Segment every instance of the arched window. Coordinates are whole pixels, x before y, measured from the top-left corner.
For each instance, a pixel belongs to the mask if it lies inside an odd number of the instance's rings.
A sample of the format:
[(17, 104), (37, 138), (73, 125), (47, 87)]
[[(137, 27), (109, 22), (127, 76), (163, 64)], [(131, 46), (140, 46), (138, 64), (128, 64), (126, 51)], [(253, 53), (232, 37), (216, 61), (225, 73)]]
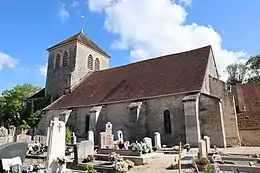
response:
[(67, 66), (68, 64), (68, 58), (69, 54), (68, 56), (68, 51), (65, 51), (63, 55), (63, 66)]
[(85, 132), (88, 133), (89, 129), (90, 117), (91, 116), (87, 115), (85, 121)]
[(169, 110), (165, 110), (163, 113), (164, 117), (164, 126), (165, 134), (167, 134), (171, 133), (171, 122), (170, 111)]
[(100, 69), (100, 62), (98, 58), (96, 58), (95, 61), (95, 71), (99, 71)]
[(56, 55), (55, 62), (55, 68), (59, 68), (60, 66), (61, 57), (59, 53)]
[(93, 70), (93, 56), (90, 54), (88, 57), (87, 65), (88, 69)]

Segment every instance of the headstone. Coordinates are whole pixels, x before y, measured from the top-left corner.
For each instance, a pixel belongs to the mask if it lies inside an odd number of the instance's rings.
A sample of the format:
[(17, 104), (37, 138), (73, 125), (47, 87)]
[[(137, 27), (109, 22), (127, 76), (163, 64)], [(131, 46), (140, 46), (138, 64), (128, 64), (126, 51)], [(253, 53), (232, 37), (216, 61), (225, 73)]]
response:
[(60, 173), (60, 172), (65, 170), (63, 170), (64, 166), (66, 169), (66, 165), (60, 166), (56, 161), (57, 158), (65, 157), (65, 151), (66, 147), (65, 142), (65, 128), (66, 130), (65, 124), (63, 121), (59, 121), (59, 119), (55, 117), (53, 122), (52, 120), (49, 134), (48, 147), (46, 163), (46, 169), (52, 168), (52, 172)]
[(147, 144), (150, 149), (151, 152), (152, 150), (152, 139), (148, 137), (146, 137), (142, 140), (146, 143), (147, 143)]
[(45, 144), (46, 146), (47, 141), (47, 137), (42, 135), (37, 135), (35, 136), (34, 137), (34, 142), (37, 143)]
[(114, 142), (113, 144), (114, 135), (112, 134), (110, 134), (106, 132), (101, 132), (100, 135), (100, 147), (103, 148), (114, 148)]
[(199, 155), (202, 157), (206, 157), (207, 155), (206, 148), (206, 144), (204, 140), (200, 140), (198, 143)]
[(78, 154), (78, 164), (82, 163), (83, 160), (89, 155), (93, 155), (94, 153), (94, 142), (89, 140), (85, 140), (87, 141), (81, 141), (79, 145), (78, 146), (78, 150), (77, 148)]
[(74, 132), (72, 134), (72, 144), (76, 144), (77, 142), (77, 138)]
[(94, 141), (94, 133), (91, 129), (89, 132), (88, 130), (88, 140), (95, 142)]
[(48, 146), (49, 140), (50, 127), (48, 127), (47, 130), (47, 135), (46, 146)]
[(210, 151), (210, 138), (208, 136), (204, 136), (204, 138), (203, 138), (206, 144), (206, 149), (207, 155)]
[(154, 134), (155, 142), (155, 147), (156, 149), (160, 149), (161, 147), (161, 137), (159, 132), (155, 132)]
[(107, 122), (106, 125), (106, 132), (110, 134), (112, 134), (112, 123), (111, 122)]
[(8, 129), (4, 128), (6, 127), (1, 126), (0, 129), (0, 145), (2, 145), (8, 142)]
[(118, 130), (117, 133), (117, 140), (120, 141), (124, 141), (123, 138), (123, 132), (120, 130)]
[(19, 134), (21, 135), (17, 135), (17, 142), (30, 142), (32, 137), (29, 135), (23, 134)]

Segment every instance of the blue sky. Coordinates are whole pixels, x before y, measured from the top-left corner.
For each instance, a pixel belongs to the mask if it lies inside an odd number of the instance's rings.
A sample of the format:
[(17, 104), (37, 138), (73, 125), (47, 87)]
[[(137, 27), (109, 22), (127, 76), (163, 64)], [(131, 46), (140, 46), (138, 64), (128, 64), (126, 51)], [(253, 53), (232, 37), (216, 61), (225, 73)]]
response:
[(23, 1), (9, 0), (1, 2), (0, 9), (0, 86), (0, 92), (10, 88), (18, 84), (29, 83), (37, 85), (44, 86), (46, 77), (41, 74), (40, 68), (46, 64), (47, 60), (47, 53), (46, 49), (52, 45), (80, 31), (81, 23), (80, 15), (85, 15), (85, 20), (84, 29), (85, 33), (111, 56), (110, 66), (113, 67), (147, 58), (194, 48), (208, 44), (212, 44), (215, 55), (221, 71), (229, 64), (233, 62), (246, 60), (249, 55), (259, 54), (258, 43), (260, 36), (259, 31), (260, 25), (257, 12), (258, 13), (260, 6), (260, 0), (254, 0), (247, 1), (239, 0), (191, 0), (183, 0), (171, 2), (168, 0), (131, 0), (124, 0), (120, 2), (113, 0), (65, 0), (61, 1), (55, 0), (36, 1), (32, 0)]

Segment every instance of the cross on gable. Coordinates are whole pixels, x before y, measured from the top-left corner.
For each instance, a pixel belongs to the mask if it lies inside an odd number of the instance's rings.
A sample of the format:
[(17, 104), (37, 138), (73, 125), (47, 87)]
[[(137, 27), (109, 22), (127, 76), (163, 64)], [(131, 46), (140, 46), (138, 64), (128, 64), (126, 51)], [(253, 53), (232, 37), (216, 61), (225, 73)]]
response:
[(62, 128), (62, 126), (59, 122), (59, 125), (57, 126), (59, 130), (60, 133), (60, 129)]

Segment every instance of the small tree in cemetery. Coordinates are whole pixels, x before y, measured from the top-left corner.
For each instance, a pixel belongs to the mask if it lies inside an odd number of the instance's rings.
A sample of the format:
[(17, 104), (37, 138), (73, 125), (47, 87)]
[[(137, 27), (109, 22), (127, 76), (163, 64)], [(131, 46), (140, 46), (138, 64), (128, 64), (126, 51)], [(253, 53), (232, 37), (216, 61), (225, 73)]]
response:
[(246, 64), (248, 69), (249, 69), (249, 79), (248, 77), (247, 82), (260, 82), (260, 55), (258, 55), (250, 57)]
[(70, 143), (71, 143), (72, 137), (72, 132), (67, 128), (66, 127), (65, 141), (67, 144)]

